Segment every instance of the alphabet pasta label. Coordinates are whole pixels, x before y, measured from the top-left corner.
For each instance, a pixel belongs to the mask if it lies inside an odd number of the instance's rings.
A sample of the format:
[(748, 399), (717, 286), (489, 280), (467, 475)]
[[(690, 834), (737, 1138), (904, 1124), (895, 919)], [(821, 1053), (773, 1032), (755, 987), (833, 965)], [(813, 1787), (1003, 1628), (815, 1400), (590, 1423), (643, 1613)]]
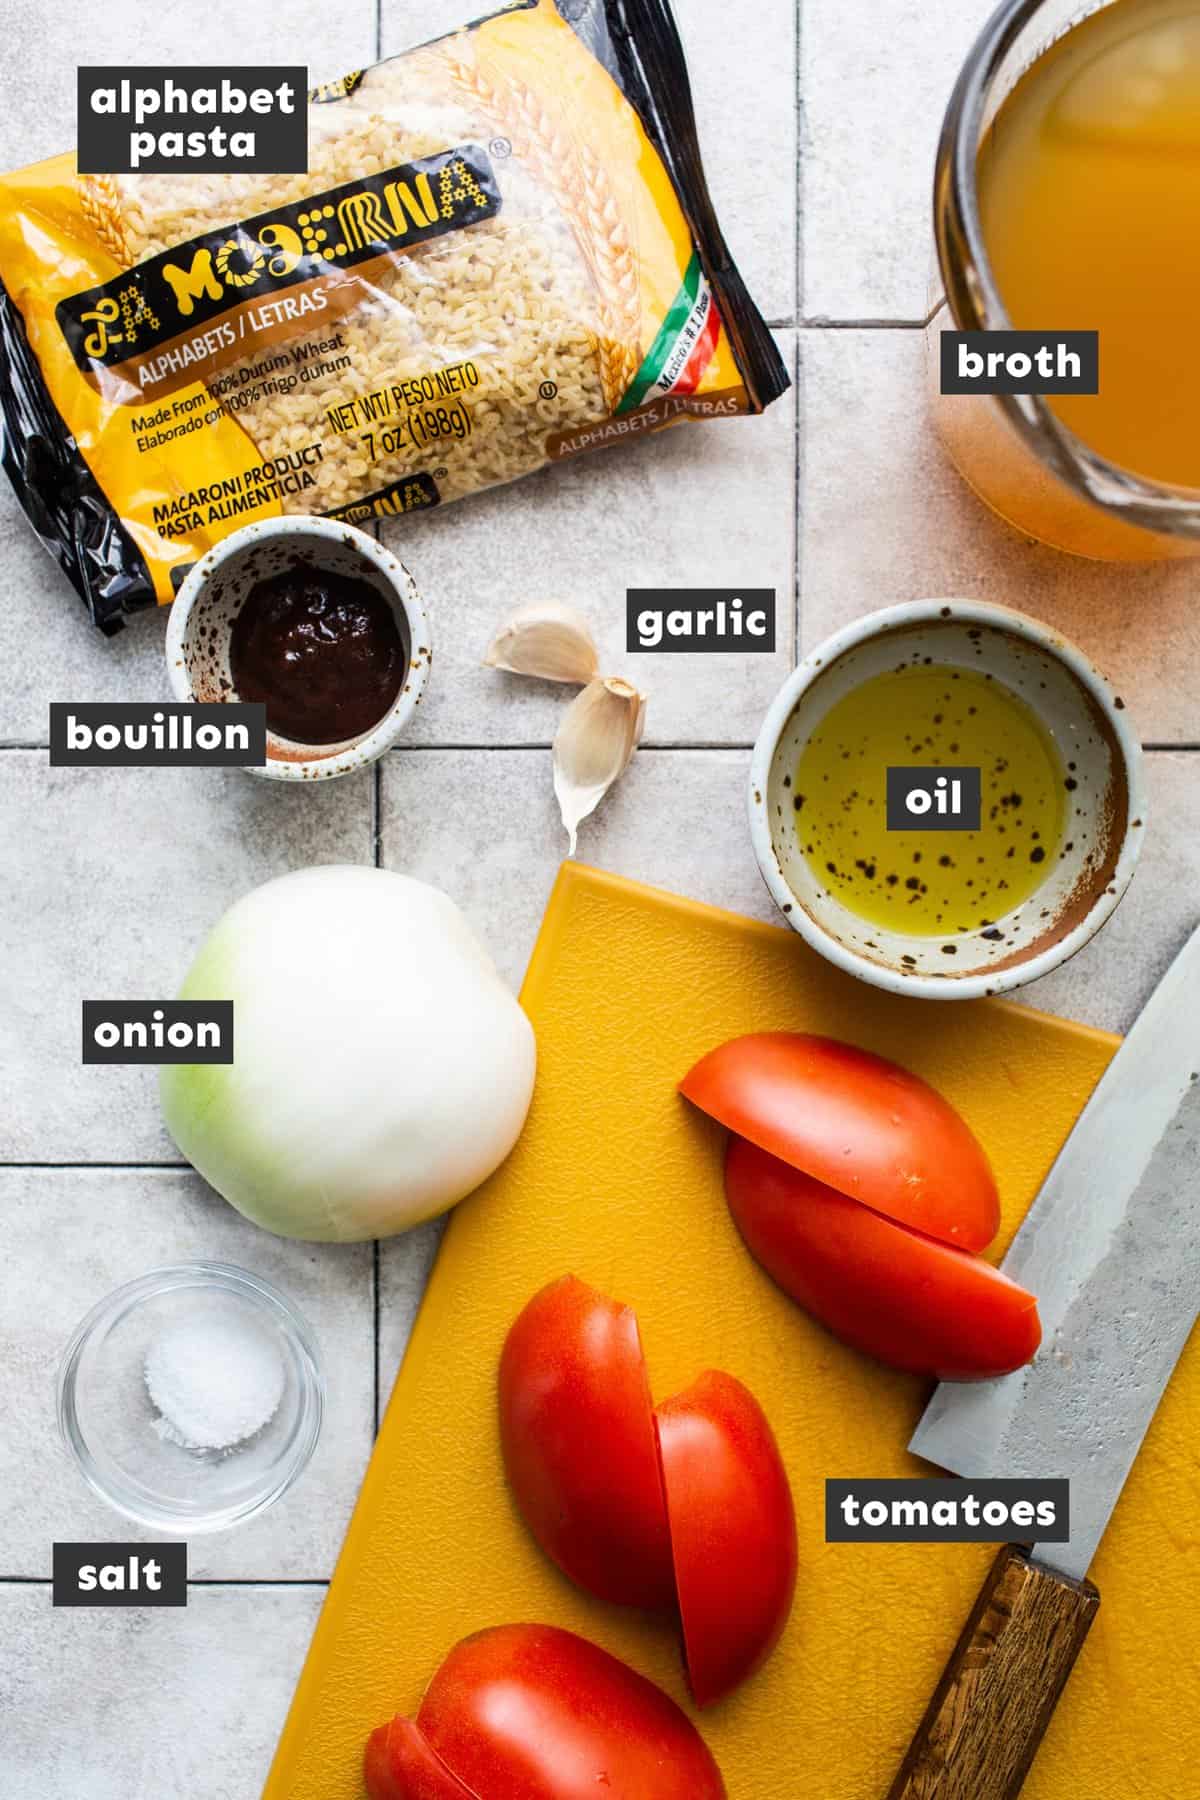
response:
[(306, 70), (303, 66), (209, 67), (80, 66), (77, 74), (77, 163), (80, 174), (149, 171), (305, 173), (308, 169)]

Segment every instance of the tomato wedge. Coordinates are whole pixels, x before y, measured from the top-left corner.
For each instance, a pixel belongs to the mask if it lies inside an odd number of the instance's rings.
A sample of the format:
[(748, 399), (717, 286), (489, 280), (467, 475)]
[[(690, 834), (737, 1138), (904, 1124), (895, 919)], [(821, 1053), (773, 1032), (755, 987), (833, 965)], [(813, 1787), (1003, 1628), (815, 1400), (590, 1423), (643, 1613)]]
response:
[(431, 1748), (417, 1725), (411, 1720), (398, 1716), (388, 1724), (377, 1728), (369, 1737), (364, 1762), (364, 1776), (369, 1800), (480, 1800), (454, 1776)]
[(770, 1426), (752, 1394), (730, 1375), (709, 1371), (684, 1393), (653, 1410), (636, 1320), (632, 1312), (569, 1276), (536, 1294), (512, 1326), (500, 1362), (500, 1424), (505, 1465), (517, 1504), (540, 1545), (578, 1585), (610, 1602), (679, 1609), (688, 1679), (698, 1705), (709, 1705), (754, 1671), (775, 1646), (790, 1612), (796, 1577), (796, 1524), (790, 1488)]
[(786, 1292), (843, 1341), (891, 1366), (944, 1379), (983, 1379), (1008, 1374), (1030, 1360), (1040, 1344), (1041, 1330), (1035, 1297), (980, 1258), (895, 1223), (736, 1135), (729, 1140), (725, 1169), (725, 1192), (734, 1220), (753, 1255)]
[(572, 1275), (535, 1294), (511, 1328), (502, 1353), (499, 1382), (500, 1433), (505, 1466), (519, 1509), (541, 1547), (570, 1579), (607, 1601), (661, 1610), (675, 1606), (675, 1584), (650, 1393), (636, 1317), (631, 1309), (601, 1295)]
[[(693, 1724), (666, 1694), (626, 1665), (583, 1638), (549, 1625), (526, 1624), (494, 1628), (462, 1641), (446, 1658), (423, 1698), (415, 1725), (400, 1718), (372, 1734), (364, 1770), (370, 1800), (560, 1800), (701, 1800), (726, 1800), (726, 1790), (716, 1763)], [(453, 1785), (441, 1788), (416, 1784), (441, 1769)], [(424, 1764), (412, 1756), (416, 1738), (429, 1750)]]
[(686, 1391), (656, 1408), (656, 1417), (689, 1682), (697, 1706), (705, 1707), (720, 1699), (755, 1672), (777, 1644), (790, 1613), (796, 1581), (797, 1536), (791, 1489), (770, 1427), (755, 1397), (731, 1375), (709, 1370)]
[(702, 1057), (679, 1085), (684, 1097), (725, 1126), (785, 1162), (901, 1224), (967, 1250), (982, 1250), (991, 1242), (999, 1226), (999, 1199), (986, 1155), (961, 1117), (934, 1089), (912, 1073), (865, 1050), (824, 1037), (777, 1032), (752, 1034), (731, 1040)]

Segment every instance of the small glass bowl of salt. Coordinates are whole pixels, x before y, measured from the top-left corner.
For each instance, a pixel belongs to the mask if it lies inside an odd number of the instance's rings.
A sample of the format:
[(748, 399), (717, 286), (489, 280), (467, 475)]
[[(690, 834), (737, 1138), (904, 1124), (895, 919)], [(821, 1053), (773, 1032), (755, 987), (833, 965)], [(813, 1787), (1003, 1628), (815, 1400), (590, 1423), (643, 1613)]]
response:
[(271, 1284), (246, 1270), (214, 1262), (198, 1262), (156, 1270), (124, 1285), (98, 1304), (80, 1325), (66, 1350), (59, 1373), (58, 1418), (64, 1440), (90, 1486), (115, 1509), (147, 1528), (182, 1536), (221, 1530), (260, 1514), (292, 1486), (313, 1454), (321, 1426), (325, 1391), (313, 1333), (290, 1301)]

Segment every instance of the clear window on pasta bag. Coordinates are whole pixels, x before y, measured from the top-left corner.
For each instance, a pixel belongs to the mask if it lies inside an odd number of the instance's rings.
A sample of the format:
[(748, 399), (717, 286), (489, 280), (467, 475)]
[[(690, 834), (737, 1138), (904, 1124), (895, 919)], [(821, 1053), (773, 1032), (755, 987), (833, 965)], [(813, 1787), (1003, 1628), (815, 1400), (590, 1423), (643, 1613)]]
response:
[(782, 362), (723, 242), (704, 181), (682, 49), (666, 0), (531, 0), (309, 94), (309, 166), (306, 174), (79, 174), (69, 154), (0, 179), (0, 396), (3, 462), (29, 517), (104, 631), (117, 630), (127, 612), (172, 599), (187, 568), (238, 526), (284, 513), (322, 514), (361, 524), (443, 504), (556, 461), (678, 422), (760, 411), (788, 386)]

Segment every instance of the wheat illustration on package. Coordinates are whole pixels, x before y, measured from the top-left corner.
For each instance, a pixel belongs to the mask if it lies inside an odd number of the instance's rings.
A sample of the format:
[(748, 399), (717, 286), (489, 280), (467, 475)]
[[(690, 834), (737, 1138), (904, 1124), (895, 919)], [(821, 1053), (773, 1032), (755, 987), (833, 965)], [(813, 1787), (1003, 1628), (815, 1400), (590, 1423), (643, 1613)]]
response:
[(309, 94), (307, 174), (79, 174), (69, 154), (0, 178), (0, 399), (3, 461), (31, 521), (105, 631), (117, 630), (127, 612), (171, 600), (188, 568), (234, 528), (272, 515), (315, 512), (360, 524), (427, 509), (571, 456), (685, 420), (761, 411), (789, 385), (779, 354), (727, 251), (703, 180), (684, 58), (666, 0), (586, 0), (569, 21), (553, 0), (531, 0)]

